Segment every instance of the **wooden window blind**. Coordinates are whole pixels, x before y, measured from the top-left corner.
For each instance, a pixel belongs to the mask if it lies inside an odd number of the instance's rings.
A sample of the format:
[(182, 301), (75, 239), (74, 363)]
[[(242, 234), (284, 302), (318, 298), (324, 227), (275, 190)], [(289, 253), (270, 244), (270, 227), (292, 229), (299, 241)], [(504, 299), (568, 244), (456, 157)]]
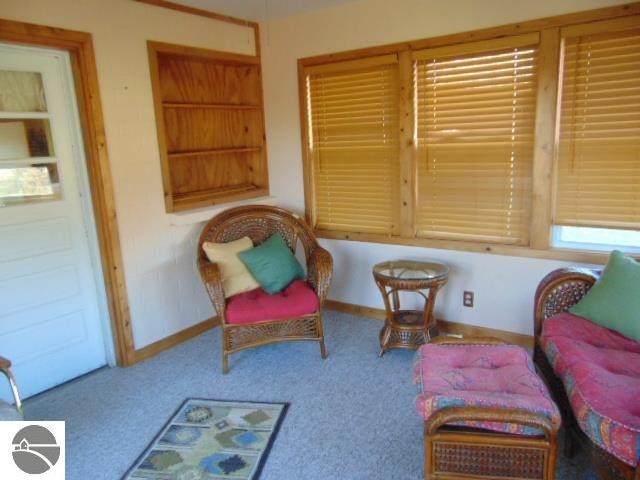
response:
[(567, 29), (563, 34), (563, 39), (556, 182), (554, 223), (558, 225), (634, 229), (640, 228), (640, 27), (636, 16), (635, 29), (604, 33), (600, 32), (581, 34), (578, 28)]
[(534, 33), (472, 43), (435, 48), (414, 52), (415, 95), (417, 182), (416, 235), (423, 237), (482, 241), (524, 245), (528, 244), (529, 233), (537, 83), (537, 46), (540, 34)]
[(359, 60), (314, 66), (305, 68), (307, 94), (308, 156), (312, 160), (313, 177), (314, 227), (318, 229), (389, 234), (392, 232), (392, 212), (397, 194), (398, 148), (398, 75), (396, 54)]

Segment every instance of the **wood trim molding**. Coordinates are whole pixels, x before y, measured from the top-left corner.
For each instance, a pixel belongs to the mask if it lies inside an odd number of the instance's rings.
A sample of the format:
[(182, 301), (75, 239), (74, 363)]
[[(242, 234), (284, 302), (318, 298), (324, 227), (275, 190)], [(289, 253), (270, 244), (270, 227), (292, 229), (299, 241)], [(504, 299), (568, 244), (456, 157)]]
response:
[(413, 73), (413, 64), (410, 52), (399, 52), (398, 58), (399, 68), (398, 72), (400, 85), (398, 105), (399, 109), (399, 155), (400, 169), (398, 182), (394, 182), (393, 188), (398, 191), (399, 199), (396, 203), (399, 210), (395, 216), (400, 222), (393, 222), (393, 234), (403, 237), (415, 237), (415, 223), (417, 204), (417, 152), (414, 140), (415, 117), (413, 112), (414, 104), (414, 90), (412, 81)]
[(386, 317), (386, 311), (383, 309), (370, 307), (354, 304), (328, 299), (326, 299), (324, 303), (324, 308), (352, 315), (369, 317), (378, 320), (384, 321)]
[(61, 49), (70, 53), (82, 130), (93, 206), (95, 218), (110, 317), (112, 326), (117, 361), (119, 365), (125, 366), (134, 363), (134, 346), (118, 229), (112, 178), (106, 143), (105, 132), (92, 37), (90, 33), (76, 31), (0, 19), (0, 41)]
[(173, 10), (181, 12), (205, 17), (224, 22), (255, 28), (258, 24), (255, 22), (227, 15), (217, 13), (206, 10), (175, 3), (167, 0), (133, 0), (135, 1), (146, 4)]
[(560, 29), (556, 27), (543, 30), (540, 38), (539, 53), (537, 101), (535, 115), (535, 134), (533, 158), (533, 175), (530, 234), (530, 245), (532, 249), (549, 250), (552, 225), (551, 212), (552, 197), (554, 189), (552, 185), (556, 131), (556, 109), (558, 98), (558, 90), (559, 80), (558, 73), (560, 53)]
[(300, 59), (299, 62), (304, 66), (356, 59), (377, 55), (383, 55), (408, 50), (412, 51), (484, 40), (535, 32), (550, 28), (600, 21), (604, 19), (612, 19), (640, 14), (640, 1), (626, 4), (526, 21), (522, 22), (430, 38), (396, 43), (321, 55)]
[(188, 6), (164, 0), (132, 0), (141, 3), (164, 8), (184, 13), (206, 17), (211, 19), (252, 28), (254, 32), (255, 46), (255, 56), (260, 58), (261, 54), (260, 39), (259, 23), (252, 21), (231, 16), (217, 13), (211, 11)]
[(448, 334), (461, 335), (464, 337), (494, 337), (509, 343), (532, 349), (534, 346), (535, 340), (533, 336), (486, 327), (459, 323), (440, 319), (438, 323), (440, 330)]
[[(484, 243), (467, 241), (437, 239), (416, 237), (412, 238), (396, 237), (382, 234), (332, 231), (328, 230), (314, 229), (315, 236), (319, 238), (408, 246), (415, 246), (427, 248), (463, 251), (501, 255), (566, 261), (602, 265), (606, 264), (609, 255), (608, 251), (595, 251), (560, 249), (541, 250), (522, 246)], [(640, 255), (630, 254), (634, 258), (640, 260)]]
[[(528, 335), (496, 329), (466, 324), (439, 319), (438, 318), (437, 323), (440, 331), (448, 334), (461, 335), (464, 337), (494, 337), (507, 342), (527, 348), (533, 348), (534, 344), (534, 336)], [(324, 304), (325, 308), (353, 315), (362, 316), (384, 321), (386, 314), (385, 310), (337, 301), (327, 299)]]
[(147, 43), (149, 50), (155, 53), (159, 52), (164, 54), (175, 55), (181, 57), (203, 58), (231, 64), (245, 64), (260, 65), (260, 59), (255, 56), (201, 48), (182, 45), (179, 45), (156, 41), (148, 40)]
[(163, 351), (178, 345), (220, 325), (220, 320), (218, 316), (215, 316), (181, 331), (168, 337), (166, 337), (147, 346), (135, 351), (134, 362), (140, 362), (156, 355)]

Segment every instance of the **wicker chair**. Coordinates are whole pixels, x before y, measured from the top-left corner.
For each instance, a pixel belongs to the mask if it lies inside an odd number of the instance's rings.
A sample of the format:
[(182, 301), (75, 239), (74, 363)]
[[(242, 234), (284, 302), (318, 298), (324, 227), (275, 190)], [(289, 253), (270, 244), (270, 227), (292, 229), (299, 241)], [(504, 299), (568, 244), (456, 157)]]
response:
[(581, 429), (578, 424), (567, 397), (562, 380), (556, 376), (551, 365), (541, 347), (540, 338), (544, 321), (557, 314), (566, 311), (580, 300), (590, 289), (599, 277), (599, 271), (579, 268), (564, 268), (550, 272), (540, 283), (535, 294), (534, 311), (534, 333), (535, 337), (534, 360), (542, 372), (561, 411), (564, 425), (567, 429), (567, 454), (571, 456), (573, 444), (576, 440), (588, 453), (600, 477), (606, 480), (640, 480), (640, 467), (633, 468), (621, 461), (592, 442)]
[[(299, 340), (319, 341), (322, 359), (327, 357), (324, 339), (321, 308), (327, 295), (332, 274), (332, 256), (318, 244), (311, 230), (303, 220), (291, 212), (277, 207), (253, 205), (233, 208), (214, 217), (204, 228), (199, 240), (197, 257), (199, 270), (209, 296), (219, 316), (222, 328), (223, 344), (223, 373), (227, 373), (229, 368), (228, 355), (246, 349), (275, 342)], [(255, 245), (259, 245), (275, 233), (280, 233), (294, 253), (299, 239), (304, 249), (308, 275), (307, 281), (318, 297), (320, 307), (317, 312), (295, 318), (274, 321), (266, 318), (261, 322), (244, 325), (228, 324), (226, 317), (226, 302), (218, 266), (208, 260), (203, 250), (203, 242), (226, 243), (248, 235)]]

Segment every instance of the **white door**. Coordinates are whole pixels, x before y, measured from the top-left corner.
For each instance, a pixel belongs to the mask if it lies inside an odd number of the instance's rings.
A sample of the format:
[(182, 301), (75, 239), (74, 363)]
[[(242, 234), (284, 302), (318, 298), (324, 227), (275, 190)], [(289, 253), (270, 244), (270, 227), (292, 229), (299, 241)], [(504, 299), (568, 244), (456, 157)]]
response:
[[(95, 232), (85, 169), (69, 59), (67, 52), (0, 44), (0, 354), (13, 361), (15, 374), (23, 397), (30, 396), (104, 365), (107, 361), (104, 291), (95, 243)], [(0, 378), (0, 397), (10, 397), (4, 381)]]

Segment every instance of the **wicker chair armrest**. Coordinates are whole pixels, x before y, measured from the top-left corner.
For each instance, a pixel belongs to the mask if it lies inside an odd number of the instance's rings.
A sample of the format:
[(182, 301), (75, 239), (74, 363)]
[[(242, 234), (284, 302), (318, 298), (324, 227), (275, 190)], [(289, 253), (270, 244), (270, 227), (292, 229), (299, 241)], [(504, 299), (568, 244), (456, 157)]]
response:
[(217, 264), (201, 258), (198, 262), (198, 266), (200, 273), (202, 279), (208, 294), (220, 318), (223, 319), (225, 314), (226, 306), (225, 296), (222, 284), (220, 269)]
[(537, 413), (524, 410), (514, 409), (499, 409), (490, 407), (472, 406), (466, 406), (464, 407), (451, 407), (445, 408), (433, 414), (427, 421), (425, 426), (427, 435), (431, 435), (436, 433), (440, 427), (459, 421), (474, 421), (504, 423), (512, 423), (537, 428), (543, 431), (545, 436), (549, 440), (554, 439), (560, 426), (560, 422), (554, 422), (545, 416)]
[(456, 337), (444, 335), (441, 335), (430, 340), (429, 344), (450, 345), (463, 345), (467, 344), (486, 345), (505, 345), (509, 343), (494, 337)]
[(333, 266), (333, 262), (331, 254), (327, 250), (317, 245), (309, 256), (307, 264), (308, 270), (308, 281), (311, 286), (319, 297), (320, 305), (322, 306), (327, 296), (332, 276)]
[(581, 299), (590, 289), (599, 277), (599, 271), (581, 268), (564, 268), (552, 271), (542, 279), (536, 290), (534, 304), (534, 334), (537, 339), (541, 333), (543, 321), (557, 314), (567, 311)]

